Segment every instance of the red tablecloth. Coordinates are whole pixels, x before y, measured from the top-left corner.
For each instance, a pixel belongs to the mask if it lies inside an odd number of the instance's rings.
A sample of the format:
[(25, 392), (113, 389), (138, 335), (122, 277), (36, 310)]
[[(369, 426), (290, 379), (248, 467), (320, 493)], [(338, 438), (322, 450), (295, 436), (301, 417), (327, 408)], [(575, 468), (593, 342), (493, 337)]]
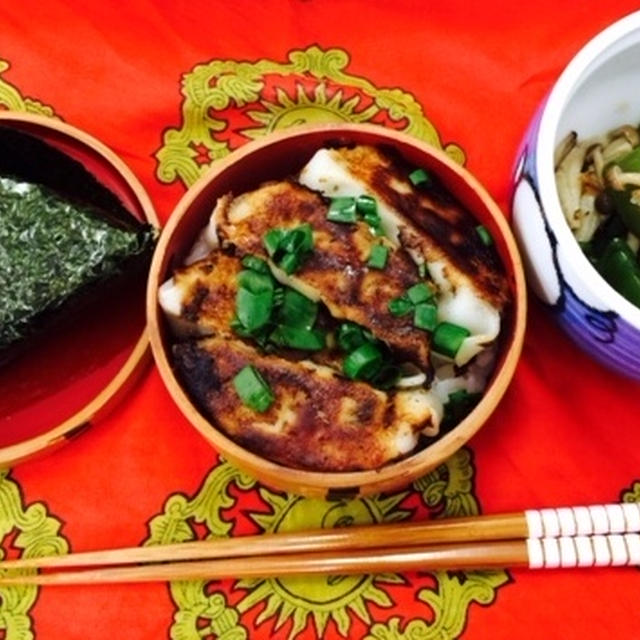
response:
[[(198, 172), (248, 139), (295, 122), (326, 119), (384, 122), (449, 149), (484, 183), (508, 216), (510, 176), (518, 145), (531, 116), (567, 62), (590, 36), (638, 6), (633, 0), (517, 3), (502, 0), (430, 2), (283, 1), (86, 3), (76, 0), (37, 2), (27, 0), (0, 7), (0, 106), (50, 113), (96, 136), (117, 152), (142, 180), (163, 222)], [(406, 490), (347, 503), (324, 503), (268, 491), (221, 460), (177, 411), (153, 367), (112, 415), (54, 455), (21, 464), (0, 479), (0, 527), (6, 551), (42, 544), (58, 552), (288, 529), (345, 521), (364, 522), (519, 510), (525, 508), (640, 499), (639, 386), (601, 368), (576, 349), (556, 327), (546, 311), (532, 300), (524, 354), (506, 398), (480, 433), (446, 464)], [(410, 574), (309, 580), (228, 581), (79, 588), (0, 588), (0, 636), (9, 639), (140, 638), (209, 639), (350, 637), (376, 640), (450, 638), (632, 638), (638, 636), (640, 571), (633, 569), (577, 571)]]

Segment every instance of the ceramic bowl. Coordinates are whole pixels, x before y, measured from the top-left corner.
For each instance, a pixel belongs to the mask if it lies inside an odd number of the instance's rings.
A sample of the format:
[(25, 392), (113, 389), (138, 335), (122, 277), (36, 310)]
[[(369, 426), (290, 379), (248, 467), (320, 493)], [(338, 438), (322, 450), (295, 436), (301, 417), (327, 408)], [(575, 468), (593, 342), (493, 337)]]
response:
[[(439, 151), (408, 136), (373, 125), (332, 125), (305, 129), (290, 130), (249, 143), (219, 162), (189, 189), (176, 208), (162, 234), (152, 261), (147, 296), (147, 316), (153, 354), (165, 384), (181, 411), (193, 425), (224, 457), (269, 486), (308, 495), (332, 498), (352, 497), (402, 487), (439, 464), (463, 445), (485, 422), (503, 395), (512, 376), (521, 350), (525, 321), (525, 295), (524, 276), (516, 244), (501, 212), (482, 186), (465, 170)], [(236, 194), (255, 188), (264, 181), (282, 178), (299, 170), (319, 148), (335, 142), (350, 144), (393, 145), (413, 166), (420, 166), (437, 174), (444, 184), (492, 233), (496, 247), (508, 273), (514, 304), (504, 328), (502, 350), (495, 371), (482, 400), (472, 412), (452, 430), (429, 446), (406, 458), (372, 471), (325, 473), (288, 468), (265, 459), (239, 446), (217, 429), (198, 412), (176, 378), (170, 362), (171, 336), (158, 302), (157, 289), (183, 261), (200, 230), (206, 225), (217, 198), (230, 191)]]
[(561, 209), (554, 176), (554, 149), (569, 131), (576, 131), (580, 140), (601, 134), (625, 123), (637, 125), (640, 121), (640, 64), (640, 12), (636, 12), (609, 26), (584, 46), (564, 70), (531, 124), (518, 159), (514, 180), (513, 214), (514, 230), (522, 252), (529, 282), (538, 297), (552, 309), (561, 326), (578, 345), (603, 364), (629, 377), (640, 380), (640, 309), (621, 296), (601, 277), (585, 256), (574, 238)]

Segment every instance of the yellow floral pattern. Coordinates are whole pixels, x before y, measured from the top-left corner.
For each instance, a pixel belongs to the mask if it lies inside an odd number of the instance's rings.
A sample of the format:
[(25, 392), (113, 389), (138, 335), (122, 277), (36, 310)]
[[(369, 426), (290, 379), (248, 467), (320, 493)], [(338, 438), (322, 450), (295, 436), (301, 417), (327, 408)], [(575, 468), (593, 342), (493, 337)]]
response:
[(0, 59), (0, 109), (18, 111), (42, 115), (56, 118), (53, 108), (39, 101), (32, 98), (22, 96), (18, 89), (3, 79), (1, 75), (11, 67), (7, 61)]
[[(33, 557), (68, 553), (68, 543), (59, 533), (61, 522), (49, 515), (45, 506), (41, 503), (25, 505), (22, 498), (20, 487), (10, 476), (9, 470), (0, 471), (0, 539), (2, 543), (0, 550), (0, 558), (5, 559), (9, 557)], [(32, 628), (32, 620), (29, 614), (37, 598), (38, 587), (29, 585), (0, 587), (0, 636), (13, 640), (30, 640), (35, 637)], [(54, 109), (35, 99), (23, 96), (18, 89), (3, 78), (2, 74), (9, 69), (9, 62), (0, 59), (0, 109), (18, 111), (55, 117)]]
[[(459, 637), (466, 624), (468, 608), (474, 602), (487, 606), (494, 601), (497, 589), (510, 580), (505, 571), (418, 574), (410, 581), (398, 574), (301, 578), (296, 577), (207, 582), (203, 580), (171, 583), (170, 592), (177, 609), (169, 636), (174, 640), (197, 640), (204, 635), (233, 640), (244, 640), (253, 636), (249, 630), (253, 628), (275, 638), (324, 638), (330, 629), (348, 638), (357, 620), (368, 627), (367, 640), (411, 640), (451, 639)], [(424, 505), (436, 518), (478, 514), (478, 505), (473, 493), (473, 468), (470, 452), (464, 448), (435, 470), (416, 482), (410, 490), (358, 499), (332, 502), (273, 492), (222, 461), (212, 469), (198, 492), (191, 497), (180, 494), (170, 496), (161, 512), (150, 521), (147, 545), (187, 541), (202, 537), (212, 539), (233, 534), (233, 522), (243, 515), (255, 528), (256, 533), (272, 533), (320, 527), (326, 528), (397, 521), (409, 518), (412, 512), (404, 503), (420, 495)], [(388, 615), (408, 605), (397, 600), (393, 590), (399, 587), (413, 590), (412, 606), (407, 609), (404, 622), (396, 615)], [(428, 622), (413, 611), (422, 607), (431, 614)], [(242, 505), (238, 504), (237, 493), (242, 492)]]
[(216, 60), (198, 65), (185, 75), (182, 84), (182, 125), (178, 128), (168, 128), (163, 135), (163, 144), (156, 154), (158, 179), (167, 184), (178, 180), (188, 187), (210, 167), (212, 163), (247, 141), (273, 131), (307, 123), (342, 122), (370, 122), (402, 130), (445, 151), (459, 163), (464, 163), (464, 152), (454, 143), (443, 145), (435, 128), (425, 115), (421, 106), (411, 94), (399, 88), (379, 88), (366, 79), (348, 73), (349, 57), (347, 52), (338, 48), (324, 50), (316, 45), (289, 52), (288, 61), (284, 63), (264, 59), (254, 62)]
[[(0, 471), (0, 539), (2, 543), (0, 550), (0, 559), (12, 557), (35, 557), (64, 554), (68, 552), (68, 542), (59, 533), (61, 522), (48, 514), (46, 507), (42, 503), (24, 504), (19, 486), (6, 471)], [(13, 640), (31, 640), (34, 636), (32, 629), (32, 621), (29, 613), (36, 600), (38, 587), (31, 585), (0, 587), (0, 631), (5, 634), (0, 636)]]

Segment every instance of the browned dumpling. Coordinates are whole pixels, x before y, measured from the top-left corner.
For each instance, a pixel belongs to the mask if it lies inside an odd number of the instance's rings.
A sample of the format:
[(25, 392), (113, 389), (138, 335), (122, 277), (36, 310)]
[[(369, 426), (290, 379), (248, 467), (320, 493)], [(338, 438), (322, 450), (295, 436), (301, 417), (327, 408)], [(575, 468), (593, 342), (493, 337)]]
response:
[(214, 213), (217, 229), (223, 243), (234, 246), (243, 253), (267, 257), (263, 244), (263, 236), (272, 228), (292, 228), (304, 223), (312, 224), (314, 245), (312, 254), (297, 272), (289, 277), (281, 271), (277, 276), (313, 300), (321, 300), (334, 318), (349, 320), (367, 328), (378, 338), (385, 342), (403, 358), (414, 362), (424, 369), (429, 367), (429, 334), (413, 326), (411, 315), (395, 316), (389, 313), (388, 301), (402, 295), (410, 287), (420, 281), (417, 268), (406, 252), (399, 248), (391, 248), (385, 270), (369, 269), (367, 262), (372, 246), (380, 241), (363, 221), (347, 225), (327, 221), (328, 204), (320, 195), (289, 181), (269, 184), (233, 199), (221, 199)]
[[(419, 433), (436, 433), (435, 423), (438, 417), (433, 414), (431, 393), (425, 389), (387, 392), (376, 389), (365, 383), (348, 380), (338, 375), (333, 369), (306, 361), (293, 362), (278, 356), (264, 354), (242, 341), (217, 338), (206, 338), (201, 340), (179, 343), (173, 346), (174, 363), (180, 379), (202, 413), (235, 441), (255, 453), (287, 466), (322, 471), (348, 471), (377, 468), (390, 461), (411, 451), (417, 444)], [(233, 377), (249, 363), (258, 370), (273, 392), (275, 400), (266, 412), (259, 413), (243, 404), (233, 385)]]
[(159, 291), (160, 303), (174, 330), (181, 337), (211, 335), (233, 337), (231, 324), (235, 314), (235, 304), (237, 289), (237, 276), (243, 268), (239, 259), (221, 252), (213, 251), (203, 258), (189, 265), (177, 269), (171, 278), (162, 285)]
[(440, 189), (415, 189), (408, 178), (410, 169), (375, 147), (363, 145), (351, 148), (321, 149), (303, 169), (300, 176), (301, 183), (330, 197), (341, 196), (355, 196), (365, 193), (373, 196), (378, 200), (380, 214), (387, 234), (413, 253), (417, 261), (432, 263), (442, 262), (445, 266), (447, 278), (453, 286), (468, 286), (481, 298), (500, 309), (504, 306), (509, 297), (507, 280), (494, 252), (484, 245), (475, 228), (478, 223), (467, 211)]
[[(290, 467), (327, 472), (376, 469), (415, 450), (421, 436), (437, 436), (445, 407), (455, 392), (477, 397), (484, 389), (493, 367), (504, 309), (509, 305), (508, 282), (489, 239), (483, 238), (473, 217), (434, 182), (431, 188), (416, 187), (409, 177), (411, 168), (375, 147), (319, 149), (298, 175), (239, 194), (221, 196), (186, 261), (160, 289), (159, 300), (180, 342), (173, 345), (174, 367), (188, 393), (204, 416), (236, 443), (270, 460)], [(285, 266), (279, 241), (304, 235), (304, 256), (294, 255), (295, 266)], [(437, 341), (439, 326), (462, 335), (455, 351)], [(334, 220), (333, 197), (341, 197), (354, 209), (347, 220)], [(263, 396), (259, 402), (233, 378), (251, 375), (251, 382)], [(354, 347), (344, 336), (351, 330), (363, 340)], [(427, 307), (433, 324), (425, 326), (418, 313)], [(382, 248), (383, 265), (372, 262), (374, 247)], [(364, 201), (375, 207), (368, 219), (360, 206)], [(277, 238), (267, 251), (268, 235)], [(377, 377), (382, 371), (391, 372), (389, 378)]]

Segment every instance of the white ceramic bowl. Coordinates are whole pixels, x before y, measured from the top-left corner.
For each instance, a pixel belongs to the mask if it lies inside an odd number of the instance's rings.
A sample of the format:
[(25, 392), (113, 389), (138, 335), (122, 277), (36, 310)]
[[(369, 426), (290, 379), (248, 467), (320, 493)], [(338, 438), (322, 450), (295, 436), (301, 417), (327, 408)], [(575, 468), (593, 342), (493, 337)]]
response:
[(576, 131), (580, 140), (600, 134), (626, 123), (637, 125), (640, 121), (640, 12), (635, 12), (606, 28), (583, 47), (565, 69), (531, 124), (519, 155), (514, 179), (513, 216), (515, 235), (520, 245), (531, 286), (540, 299), (551, 307), (561, 325), (575, 342), (602, 363), (627, 376), (640, 380), (640, 309), (621, 296), (601, 277), (580, 249), (562, 212), (555, 182), (553, 156), (555, 148), (568, 132)]

